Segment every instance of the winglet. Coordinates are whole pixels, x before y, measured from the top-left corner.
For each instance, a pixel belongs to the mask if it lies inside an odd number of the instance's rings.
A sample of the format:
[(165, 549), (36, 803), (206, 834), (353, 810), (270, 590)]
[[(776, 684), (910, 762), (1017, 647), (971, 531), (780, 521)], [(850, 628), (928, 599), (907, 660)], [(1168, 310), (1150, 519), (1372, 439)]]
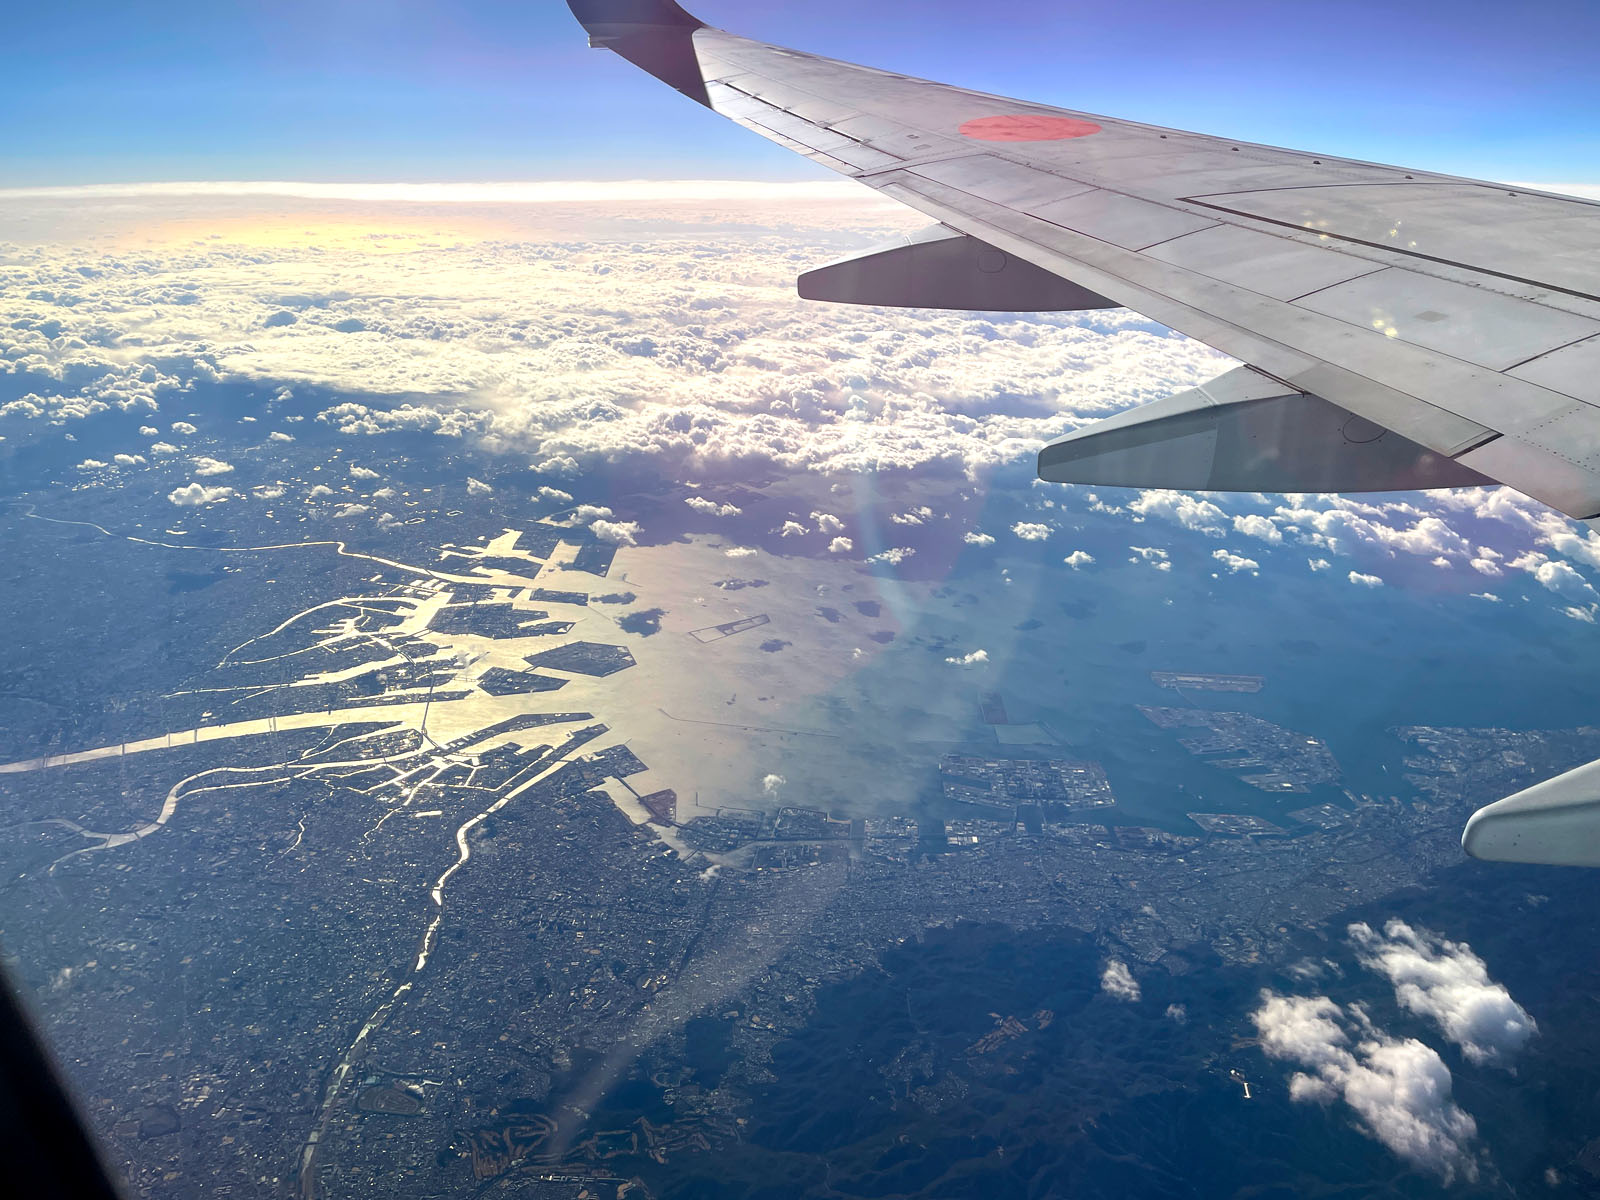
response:
[(706, 26), (672, 0), (568, 0), (570, 9), (588, 33), (591, 47), (610, 49), (642, 69), (705, 106), (710, 107), (709, 94), (693, 43), (693, 34)]

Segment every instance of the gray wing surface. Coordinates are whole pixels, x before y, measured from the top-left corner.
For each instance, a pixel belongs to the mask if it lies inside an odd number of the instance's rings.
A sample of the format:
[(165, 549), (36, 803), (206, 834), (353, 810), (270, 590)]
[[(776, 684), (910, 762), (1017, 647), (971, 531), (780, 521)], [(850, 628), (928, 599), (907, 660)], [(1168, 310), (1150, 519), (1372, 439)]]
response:
[[(1243, 362), (1215, 382), (1082, 429), (1040, 453), (1040, 475), (1059, 482), (1296, 492), (1386, 490), (1502, 482), (1578, 519), (1600, 519), (1600, 204), (1505, 185), (1228, 140), (980, 93), (753, 41), (706, 25), (669, 0), (568, 0), (592, 40), (744, 127), (924, 213), (937, 224), (924, 234), (803, 276), (801, 294), (820, 299), (949, 308), (1038, 310), (1125, 306)], [(1523, 860), (1552, 861), (1535, 839), (1517, 843)], [(1600, 866), (1600, 814), (1583, 857)], [(1498, 855), (1497, 846), (1469, 837), (1467, 849)], [(1573, 857), (1570, 831), (1562, 830), (1564, 862)]]

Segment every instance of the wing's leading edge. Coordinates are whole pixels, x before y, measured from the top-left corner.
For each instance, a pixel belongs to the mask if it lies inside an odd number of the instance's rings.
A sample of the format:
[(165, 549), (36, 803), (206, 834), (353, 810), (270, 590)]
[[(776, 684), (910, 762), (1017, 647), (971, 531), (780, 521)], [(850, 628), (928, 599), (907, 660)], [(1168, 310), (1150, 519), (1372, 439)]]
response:
[[(880, 252), (807, 275), (802, 291), (828, 299), (887, 304), (1088, 307), (1087, 301), (1125, 306), (1247, 364), (1209, 385), (1074, 433), (1040, 455), (1044, 478), (1115, 485), (1290, 491), (1361, 490), (1505, 483), (1577, 519), (1600, 519), (1600, 204), (1488, 182), (1240, 142), (980, 93), (761, 43), (708, 26), (670, 0), (568, 0), (594, 45), (608, 47), (723, 117), (924, 213), (947, 231), (925, 239), (933, 248)], [(1523, 839), (1516, 853), (1569, 862), (1574, 838), (1596, 848), (1584, 860), (1600, 862), (1600, 805), (1561, 808), (1567, 858), (1546, 841)], [(1475, 817), (1466, 848), (1482, 858), (1503, 856), (1499, 832), (1549, 800), (1543, 798)], [(969, 252), (1026, 264), (1010, 290), (965, 274)], [(1068, 281), (1071, 291), (1040, 286), (1041, 275)]]

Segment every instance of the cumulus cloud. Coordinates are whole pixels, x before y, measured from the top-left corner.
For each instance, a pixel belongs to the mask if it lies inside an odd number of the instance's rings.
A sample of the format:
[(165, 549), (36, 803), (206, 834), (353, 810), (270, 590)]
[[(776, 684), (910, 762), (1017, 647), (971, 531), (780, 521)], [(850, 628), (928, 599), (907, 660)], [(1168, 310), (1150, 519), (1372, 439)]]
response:
[(1473, 1144), (1477, 1131), (1474, 1119), (1454, 1103), (1451, 1073), (1436, 1052), (1417, 1040), (1394, 1038), (1372, 1027), (1359, 1009), (1343, 1010), (1328, 997), (1294, 997), (1262, 991), (1260, 1007), (1251, 1015), (1263, 1050), (1271, 1058), (1291, 1062), (1304, 1069), (1290, 1079), (1290, 1098), (1327, 1104), (1340, 1099), (1353, 1111), (1362, 1130), (1405, 1160), (1449, 1183), (1459, 1176), (1470, 1181), (1479, 1177)]
[(466, 483), (468, 495), (479, 496), (492, 494), (494, 490), (492, 486), (481, 480), (468, 476)]
[(829, 545), (829, 552), (835, 554), (841, 554), (850, 553), (853, 549), (853, 541), (849, 537), (841, 536), (834, 537)]
[(332, 515), (334, 519), (347, 519), (366, 514), (372, 511), (369, 506), (358, 503), (348, 503), (335, 510)]
[(967, 531), (963, 539), (965, 543), (977, 546), (993, 546), (996, 540), (993, 535), (988, 534), (977, 531)]
[(594, 521), (613, 518), (615, 514), (613, 510), (608, 507), (589, 504), (583, 504), (573, 509), (570, 515), (572, 521), (578, 524), (588, 524)]
[(267, 441), (277, 443), (290, 443), (295, 440), (294, 436), (285, 432), (279, 431), (273, 431), (268, 436)]
[(270, 500), (281, 498), (285, 493), (285, 488), (278, 485), (264, 486), (255, 488), (252, 493), (257, 499)]
[(1272, 520), (1258, 513), (1233, 517), (1233, 529), (1242, 535), (1256, 538), (1273, 543), (1282, 543), (1283, 534)]
[(763, 778), (762, 787), (764, 795), (770, 798), (776, 798), (787, 781), (785, 777), (776, 773), (769, 773)]
[(1511, 996), (1506, 986), (1490, 980), (1486, 963), (1465, 944), (1453, 942), (1394, 918), (1378, 933), (1365, 923), (1352, 924), (1347, 931), (1362, 966), (1386, 976), (1394, 987), (1397, 1001), (1407, 1010), (1433, 1020), (1448, 1039), (1473, 1063), (1507, 1067), (1538, 1029), (1532, 1017)]
[(106, 462), (90, 458), (78, 463), (76, 469), (80, 471), (91, 471), (105, 469), (110, 465)]
[(1012, 526), (1012, 531), (1015, 536), (1026, 541), (1040, 541), (1048, 539), (1052, 532), (1051, 528), (1048, 524), (1027, 522), (1018, 522)]
[(815, 511), (810, 514), (812, 520), (816, 525), (819, 532), (826, 533), (841, 533), (845, 528), (845, 522), (836, 515), (823, 512)]
[(1166, 550), (1158, 547), (1149, 547), (1129, 546), (1134, 556), (1129, 561), (1135, 563), (1146, 563), (1161, 571), (1171, 571), (1170, 556)]
[(147, 461), (144, 456), (124, 453), (119, 453), (114, 456), (114, 463), (119, 466), (129, 467), (145, 465)]
[(619, 545), (633, 546), (637, 544), (637, 536), (642, 531), (638, 522), (623, 522), (600, 519), (590, 524), (590, 532), (601, 541)]
[(1597, 594), (1585, 577), (1568, 562), (1562, 559), (1552, 559), (1539, 552), (1529, 552), (1519, 556), (1509, 564), (1512, 568), (1527, 571), (1546, 589), (1570, 601), (1593, 601)]
[(171, 424), (170, 428), (173, 433), (186, 436), (193, 435), (198, 432), (197, 427), (186, 421), (178, 421)]
[(1112, 959), (1107, 962), (1101, 975), (1101, 987), (1104, 992), (1117, 999), (1132, 1003), (1140, 1000), (1142, 996), (1142, 989), (1125, 962), (1118, 959)]
[(1174, 1003), (1167, 1006), (1164, 1016), (1178, 1025), (1186, 1025), (1189, 1019), (1187, 1007), (1182, 1004)]
[(350, 477), (360, 480), (375, 480), (381, 477), (379, 472), (362, 466), (352, 464), (349, 469)]
[(708, 497), (693, 495), (685, 498), (686, 505), (696, 511), (706, 515), (722, 517), (731, 517), (740, 515), (742, 511), (739, 507), (729, 503), (720, 503)]
[(1383, 586), (1384, 582), (1381, 577), (1351, 570), (1348, 575), (1348, 579), (1351, 584), (1367, 588), (1377, 588)]
[(755, 548), (745, 547), (731, 547), (724, 550), (725, 555), (730, 558), (751, 558), (757, 556), (758, 552)]
[(548, 486), (541, 486), (535, 494), (538, 499), (545, 502), (566, 505), (572, 502), (573, 496), (564, 490)]
[(1226, 514), (1216, 504), (1188, 493), (1165, 489), (1144, 490), (1127, 508), (1141, 517), (1155, 517), (1175, 523), (1185, 528), (1216, 536), (1223, 536), (1227, 523)]
[(1330, 570), (1332, 566), (1331, 562), (1325, 558), (1316, 558), (1312, 559), (1308, 559), (1308, 566), (1314, 572)]
[(169, 493), (168, 498), (171, 503), (180, 507), (199, 507), (227, 501), (235, 495), (234, 489), (226, 487), (211, 487), (196, 481)]
[[(1170, 336), (1135, 314), (900, 313), (796, 304), (792, 288), (794, 260), (829, 257), (844, 236), (867, 243), (912, 226), (916, 217), (869, 196), (854, 202), (780, 186), (707, 205), (664, 199), (655, 185), (641, 193), (609, 188), (593, 204), (536, 210), (511, 239), (485, 222), (465, 221), (399, 255), (374, 253), (382, 239), (286, 238), (248, 247), (227, 232), (164, 249), (85, 249), (36, 265), (8, 292), (8, 308), (28, 323), (6, 336), (41, 365), (29, 411), (52, 412), (46, 378), (72, 360), (114, 373), (113, 357), (145, 356), (128, 374), (194, 356), (184, 375), (251, 381), (272, 392), (325, 390), (362, 398), (318, 413), (324, 423), (350, 434), (424, 433), (481, 437), (565, 478), (591, 462), (641, 454), (693, 470), (702, 462), (766, 461), (784, 470), (973, 472), (1030, 456), (1069, 419), (1086, 420), (1212, 377), (1226, 360), (1198, 343)], [(184, 218), (216, 211), (206, 199), (150, 192), (141, 203)], [(403, 193), (363, 191), (362, 216), (380, 230)], [(228, 211), (277, 218), (276, 200), (235, 196)], [(115, 383), (137, 403), (169, 385), (132, 378)], [(155, 280), (182, 279), (179, 302), (163, 304)], [(321, 192), (295, 202), (309, 212), (344, 204)], [(331, 304), (285, 303), (290, 293), (339, 298)]]
[(1082, 549), (1074, 551), (1063, 559), (1064, 563), (1077, 570), (1095, 563), (1095, 557)]
[(794, 520), (786, 520), (780, 531), (780, 537), (787, 538), (793, 536), (805, 536), (809, 531), (806, 526)]
[(1259, 563), (1255, 560), (1236, 554), (1224, 549), (1218, 549), (1213, 552), (1212, 558), (1220, 563), (1231, 573), (1248, 572), (1252, 574), (1259, 573)]
[(322, 498), (331, 497), (336, 494), (332, 488), (325, 485), (314, 485), (308, 492), (307, 495), (308, 500), (314, 500)]
[(979, 649), (962, 656), (952, 656), (945, 659), (946, 663), (960, 667), (964, 667), (988, 663), (990, 657), (985, 649)]
[(916, 549), (909, 547), (890, 548), (868, 557), (866, 561), (872, 563), (887, 564), (893, 566), (898, 566), (915, 555)]
[(152, 426), (142, 426), (139, 431), (141, 436), (148, 437), (160, 437), (160, 432), (159, 428)]
[(181, 452), (181, 447), (164, 441), (157, 441), (150, 446), (151, 453), (161, 456), (170, 456)]
[(232, 464), (215, 458), (204, 456), (196, 456), (191, 459), (194, 474), (203, 477), (210, 477), (230, 473), (235, 469)]

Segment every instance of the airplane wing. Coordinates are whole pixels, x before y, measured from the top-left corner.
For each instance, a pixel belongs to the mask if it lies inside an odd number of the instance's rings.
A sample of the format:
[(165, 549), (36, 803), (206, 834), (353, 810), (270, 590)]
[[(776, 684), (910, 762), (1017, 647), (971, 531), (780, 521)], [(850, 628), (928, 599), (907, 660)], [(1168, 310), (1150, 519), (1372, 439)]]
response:
[[(594, 46), (608, 48), (709, 109), (929, 216), (935, 224), (922, 234), (802, 276), (801, 295), (836, 301), (940, 308), (1036, 311), (1125, 306), (1243, 362), (1214, 382), (1084, 428), (1039, 454), (1044, 479), (1110, 485), (1304, 492), (1384, 490), (1505, 483), (1577, 519), (1600, 519), (1600, 204), (1505, 185), (1234, 141), (980, 93), (753, 41), (707, 26), (671, 0), (568, 0)], [(1530, 825), (1540, 797), (1469, 826), (1468, 853), (1600, 865), (1600, 811), (1577, 852), (1571, 834), (1574, 799), (1563, 791), (1560, 823)], [(1579, 789), (1600, 802), (1600, 777)]]

